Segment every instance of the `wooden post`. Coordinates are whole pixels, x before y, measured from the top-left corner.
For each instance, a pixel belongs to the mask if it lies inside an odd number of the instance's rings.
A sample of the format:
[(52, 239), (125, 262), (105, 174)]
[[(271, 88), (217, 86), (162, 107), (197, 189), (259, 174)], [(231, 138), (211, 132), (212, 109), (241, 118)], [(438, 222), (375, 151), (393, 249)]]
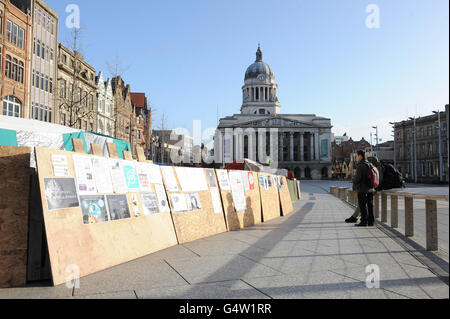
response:
[(84, 147), (84, 143), (82, 139), (74, 139), (76, 138), (72, 139), (72, 141), (75, 154), (76, 153), (86, 154), (85, 148)]
[(95, 144), (91, 144), (91, 149), (92, 155), (97, 156), (103, 157), (103, 155), (104, 155), (102, 150), (100, 146), (101, 145)]
[(398, 228), (398, 196), (391, 195), (391, 227), (394, 228)]
[(411, 197), (405, 197), (405, 236), (409, 237), (413, 237), (414, 235), (414, 217), (413, 198)]
[(383, 193), (381, 196), (381, 222), (387, 222), (387, 195)]
[(374, 196), (374, 209), (375, 219), (381, 218), (380, 217), (380, 198), (379, 193), (376, 193)]
[(115, 158), (115, 159), (119, 158), (116, 145), (113, 143), (107, 143), (107, 147), (110, 159), (111, 158)]
[(426, 200), (426, 237), (427, 237), (426, 241), (427, 251), (438, 251), (438, 235), (437, 226), (438, 228), (437, 221), (437, 200)]

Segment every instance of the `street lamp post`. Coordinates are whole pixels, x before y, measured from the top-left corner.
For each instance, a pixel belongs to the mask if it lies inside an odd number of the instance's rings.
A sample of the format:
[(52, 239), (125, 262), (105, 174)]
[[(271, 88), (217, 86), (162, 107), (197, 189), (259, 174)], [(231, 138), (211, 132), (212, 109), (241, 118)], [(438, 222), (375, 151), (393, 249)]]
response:
[(397, 156), (396, 141), (396, 130), (395, 123), (391, 122), (390, 123), (392, 126), (393, 124), (393, 130), (394, 146), (394, 168), (397, 168), (397, 158), (396, 154)]
[(438, 134), (439, 152), (439, 172), (440, 182), (443, 182), (443, 166), (442, 147), (442, 133), (441, 128), (440, 111), (433, 111), (434, 114), (437, 114), (438, 118), (438, 127), (437, 125), (438, 130)]
[(413, 138), (413, 143), (414, 147), (413, 147), (414, 173), (414, 178), (416, 185), (418, 181), (417, 170), (417, 140), (416, 119), (415, 117), (413, 118), (410, 117), (409, 119), (414, 121)]

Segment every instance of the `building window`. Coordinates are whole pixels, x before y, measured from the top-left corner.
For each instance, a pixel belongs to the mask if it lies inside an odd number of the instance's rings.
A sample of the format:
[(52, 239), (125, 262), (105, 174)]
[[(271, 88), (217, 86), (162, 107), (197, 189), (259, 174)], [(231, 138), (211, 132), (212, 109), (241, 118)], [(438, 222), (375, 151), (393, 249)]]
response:
[(93, 110), (93, 95), (89, 95), (88, 103), (89, 109), (89, 110)]
[(20, 117), (21, 105), (20, 101), (16, 98), (13, 96), (6, 96), (3, 102), (3, 115), (7, 116), (16, 117)]
[(67, 64), (67, 56), (63, 54), (62, 57), (62, 62), (63, 64)]
[(19, 28), (19, 34), (18, 45), (22, 50), (24, 47), (24, 30), (21, 28)]
[(7, 40), (11, 42), (12, 42), (12, 22), (8, 20), (7, 21)]
[(6, 54), (6, 59), (5, 72), (5, 76), (8, 78), (12, 77), (11, 76), (11, 64), (12, 66), (11, 56), (7, 55)]
[(53, 78), (50, 78), (49, 85), (49, 93), (52, 94), (53, 94)]
[(60, 97), (62, 98), (66, 98), (66, 81), (62, 79), (60, 82)]
[(37, 40), (36, 54), (39, 58), (40, 57), (40, 53), (41, 51), (40, 46), (41, 48), (40, 41), (41, 40)]
[(66, 123), (66, 116), (63, 112), (60, 117), (60, 123), (61, 125), (65, 125)]
[(19, 61), (18, 72), (18, 77), (17, 81), (20, 83), (24, 83), (24, 76), (23, 78), (24, 70), (24, 63), (21, 61)]

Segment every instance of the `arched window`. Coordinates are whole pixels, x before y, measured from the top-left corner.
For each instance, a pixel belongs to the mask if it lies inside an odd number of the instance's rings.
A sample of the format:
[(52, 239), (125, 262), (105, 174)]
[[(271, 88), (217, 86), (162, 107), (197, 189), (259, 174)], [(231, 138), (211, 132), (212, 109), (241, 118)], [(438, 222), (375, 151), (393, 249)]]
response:
[(4, 98), (3, 105), (3, 115), (8, 116), (16, 117), (20, 117), (21, 106), (21, 102), (16, 98), (13, 96), (8, 96)]
[(18, 77), (17, 81), (21, 83), (25, 83), (22, 81), (24, 81), (23, 77), (24, 71), (24, 63), (21, 61), (19, 61), (18, 72)]

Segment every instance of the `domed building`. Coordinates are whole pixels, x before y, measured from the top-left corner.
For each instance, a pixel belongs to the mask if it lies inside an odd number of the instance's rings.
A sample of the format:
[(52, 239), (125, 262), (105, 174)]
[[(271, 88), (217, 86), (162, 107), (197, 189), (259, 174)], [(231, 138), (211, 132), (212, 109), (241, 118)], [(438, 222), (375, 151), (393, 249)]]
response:
[(331, 148), (331, 142), (333, 138), (331, 131), (331, 119), (305, 114), (281, 114), (281, 105), (278, 98), (278, 88), (273, 70), (263, 59), (263, 54), (260, 46), (258, 46), (255, 62), (249, 66), (246, 71), (242, 91), (243, 99), (240, 114), (222, 118), (216, 131), (214, 152), (215, 162), (225, 166), (229, 163), (247, 158), (263, 164), (270, 164), (272, 168), (287, 169), (295, 174), (295, 178), (317, 179), (330, 178), (332, 169)]

